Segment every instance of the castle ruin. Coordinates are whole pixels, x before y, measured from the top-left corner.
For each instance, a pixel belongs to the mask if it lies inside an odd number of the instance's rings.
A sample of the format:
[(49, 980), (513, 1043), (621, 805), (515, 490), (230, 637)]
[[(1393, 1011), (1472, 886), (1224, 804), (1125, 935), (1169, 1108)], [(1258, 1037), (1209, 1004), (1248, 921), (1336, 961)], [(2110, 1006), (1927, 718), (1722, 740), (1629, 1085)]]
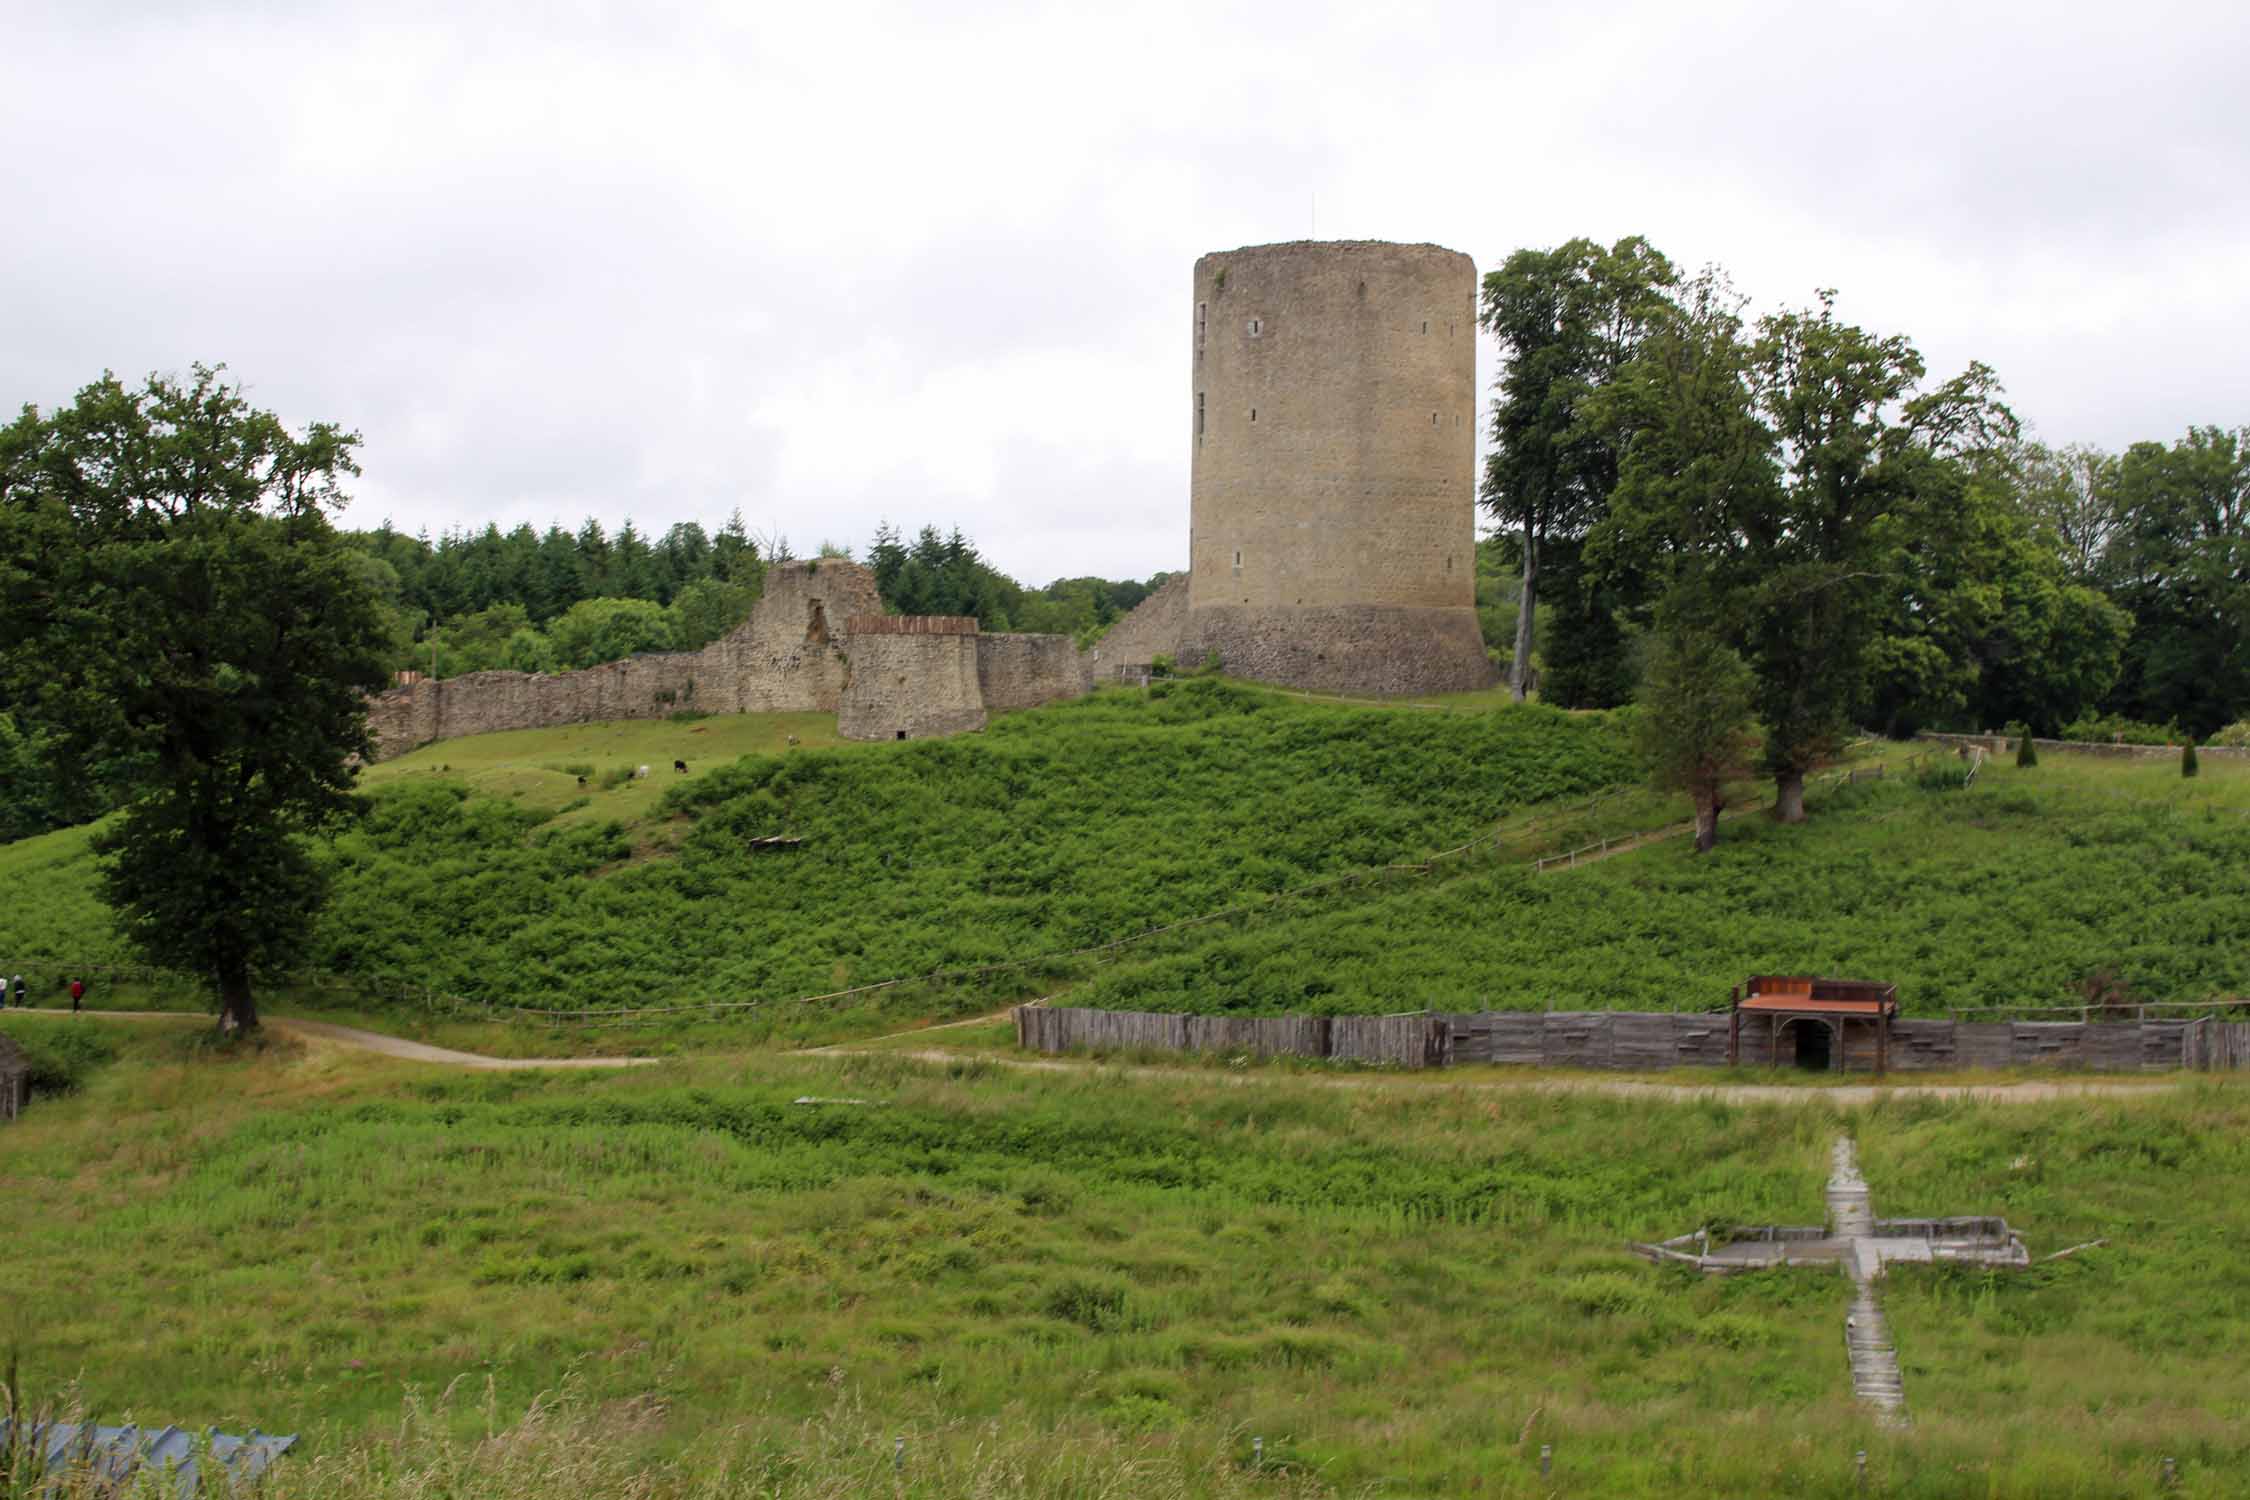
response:
[(1490, 687), (1495, 680), (1474, 611), (1476, 269), (1468, 256), (1430, 244), (1290, 242), (1203, 255), (1194, 266), (1189, 571), (1170, 579), (1084, 654), (1062, 635), (981, 635), (973, 618), (887, 616), (870, 571), (841, 559), (774, 564), (749, 620), (702, 651), (644, 655), (567, 674), (483, 672), (396, 688), (372, 700), (369, 722), (381, 756), (461, 735), (679, 712), (834, 712), (844, 737), (885, 741), (981, 730), (990, 713), (1077, 697), (1118, 672), (1167, 656), (1188, 667), (1214, 657), (1234, 676), (1323, 692), (1389, 696)]
[(396, 687), (370, 700), (369, 725), (381, 759), (436, 741), (471, 735), (614, 719), (661, 718), (680, 711), (837, 713), (839, 734), (854, 739), (920, 738), (984, 727), (987, 709), (1018, 708), (1080, 695), (1090, 685), (1074, 641), (1059, 635), (981, 636), (974, 620), (886, 617), (872, 572), (855, 562), (828, 559), (769, 564), (763, 594), (742, 626), (700, 651), (647, 654), (563, 674), (485, 671)]
[(1283, 243), (1204, 255), (1194, 267), (1190, 566), (1186, 618), (1175, 656), (1188, 663), (1215, 653), (1232, 675), (1314, 690), (1384, 696), (1490, 687), (1494, 679), (1474, 610), (1476, 270), (1469, 256), (1435, 246), (1356, 241)]

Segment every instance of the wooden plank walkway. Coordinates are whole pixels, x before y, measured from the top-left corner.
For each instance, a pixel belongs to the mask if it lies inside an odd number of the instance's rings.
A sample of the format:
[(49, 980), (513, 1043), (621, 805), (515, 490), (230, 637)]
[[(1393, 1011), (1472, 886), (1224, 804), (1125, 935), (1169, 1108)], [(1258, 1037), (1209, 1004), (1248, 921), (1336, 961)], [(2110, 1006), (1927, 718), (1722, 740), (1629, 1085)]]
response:
[(1892, 1425), (1905, 1425), (1907, 1418), (1902, 1376), (1888, 1327), (1874, 1293), (1875, 1280), (1882, 1274), (1882, 1258), (1875, 1236), (1876, 1228), (1868, 1187), (1857, 1165), (1855, 1142), (1844, 1135), (1833, 1146), (1831, 1177), (1826, 1188), (1830, 1235), (1849, 1242), (1844, 1268), (1855, 1288), (1846, 1327), (1846, 1345), (1855, 1396)]

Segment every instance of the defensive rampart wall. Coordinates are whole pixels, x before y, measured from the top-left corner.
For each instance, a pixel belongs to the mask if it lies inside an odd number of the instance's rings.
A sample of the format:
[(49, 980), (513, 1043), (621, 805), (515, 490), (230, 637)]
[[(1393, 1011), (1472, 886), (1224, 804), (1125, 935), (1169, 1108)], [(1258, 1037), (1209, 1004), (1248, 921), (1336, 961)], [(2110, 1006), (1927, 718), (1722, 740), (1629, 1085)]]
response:
[(868, 739), (917, 738), (982, 728), (989, 710), (1027, 707), (1084, 693), (1088, 676), (1070, 639), (1060, 636), (979, 636), (974, 618), (886, 616), (871, 572), (858, 564), (832, 559), (771, 565), (764, 594), (742, 626), (699, 652), (650, 654), (567, 673), (482, 672), (395, 688), (370, 700), (369, 720), (379, 759), (425, 744), (469, 735), (615, 719), (660, 718), (674, 712), (835, 712), (846, 737)]
[(1029, 707), (1083, 695), (1091, 685), (1091, 664), (1068, 636), (1052, 634), (979, 635), (976, 640), (977, 677), (984, 707), (995, 712)]

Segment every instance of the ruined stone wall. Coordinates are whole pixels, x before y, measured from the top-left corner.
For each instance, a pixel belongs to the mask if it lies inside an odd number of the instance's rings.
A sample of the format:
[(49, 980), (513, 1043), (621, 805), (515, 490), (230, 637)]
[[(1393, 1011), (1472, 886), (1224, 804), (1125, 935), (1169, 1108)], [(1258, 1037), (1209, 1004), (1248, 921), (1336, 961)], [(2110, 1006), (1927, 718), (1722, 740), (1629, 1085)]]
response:
[(837, 712), (849, 673), (840, 642), (854, 616), (880, 615), (883, 607), (871, 570), (840, 558), (771, 564), (766, 568), (763, 594), (744, 625), (704, 650), (709, 673), (717, 685), (713, 692), (699, 692), (697, 707), (726, 712)]
[(1190, 574), (1181, 573), (1173, 575), (1131, 612), (1117, 622), (1084, 654), (1091, 679), (1097, 683), (1112, 680), (1118, 666), (1146, 666), (1159, 654), (1178, 660), (1188, 618)]
[(849, 670), (841, 645), (845, 622), (858, 615), (880, 614), (882, 605), (870, 571), (852, 562), (830, 559), (768, 565), (763, 594), (743, 626), (697, 653), (651, 654), (568, 673), (481, 672), (394, 688), (370, 700), (369, 721), (378, 760), (438, 740), (485, 733), (615, 719), (658, 718), (687, 708), (711, 712), (837, 712)]
[[(1189, 627), (1183, 645), (1217, 648), (1231, 673), (1310, 688), (1376, 693), (1488, 686), (1494, 677), (1474, 622), (1475, 265), (1467, 256), (1435, 246), (1360, 242), (1296, 242), (1205, 255), (1194, 268)], [(1367, 614), (1356, 627), (1340, 611)]]
[(1091, 687), (1090, 664), (1069, 636), (1051, 634), (1006, 634), (977, 636), (977, 672), (983, 706), (991, 713), (1019, 709), (1081, 696)]
[[(942, 736), (982, 729), (988, 719), (979, 681), (979, 639), (975, 620), (944, 621), (927, 618), (889, 621), (878, 618), (859, 620), (849, 637), (850, 676), (838, 713), (838, 734), (857, 740), (895, 740)], [(946, 623), (957, 627), (950, 630), (935, 628)], [(885, 624), (911, 628), (884, 629)]]
[(700, 706), (698, 695), (706, 678), (705, 653), (672, 653), (641, 656), (568, 674), (538, 675), (509, 671), (479, 672), (392, 689), (370, 700), (369, 723), (380, 759), (430, 742), (487, 733), (611, 719), (658, 718), (681, 709)]

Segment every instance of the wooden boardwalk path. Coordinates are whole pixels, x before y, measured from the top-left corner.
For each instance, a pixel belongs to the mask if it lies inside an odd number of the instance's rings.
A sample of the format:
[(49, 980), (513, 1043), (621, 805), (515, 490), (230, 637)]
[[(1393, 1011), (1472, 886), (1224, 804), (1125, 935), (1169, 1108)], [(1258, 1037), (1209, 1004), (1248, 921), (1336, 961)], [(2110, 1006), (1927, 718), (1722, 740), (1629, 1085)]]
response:
[(1855, 1145), (1850, 1136), (1839, 1137), (1833, 1149), (1833, 1172), (1826, 1189), (1830, 1234), (1849, 1243), (1844, 1268), (1855, 1288), (1846, 1327), (1846, 1344), (1855, 1396), (1892, 1424), (1903, 1425), (1907, 1419), (1902, 1375), (1888, 1328), (1874, 1293), (1874, 1281), (1882, 1274), (1882, 1259), (1875, 1240), (1876, 1229), (1868, 1187), (1857, 1166)]

